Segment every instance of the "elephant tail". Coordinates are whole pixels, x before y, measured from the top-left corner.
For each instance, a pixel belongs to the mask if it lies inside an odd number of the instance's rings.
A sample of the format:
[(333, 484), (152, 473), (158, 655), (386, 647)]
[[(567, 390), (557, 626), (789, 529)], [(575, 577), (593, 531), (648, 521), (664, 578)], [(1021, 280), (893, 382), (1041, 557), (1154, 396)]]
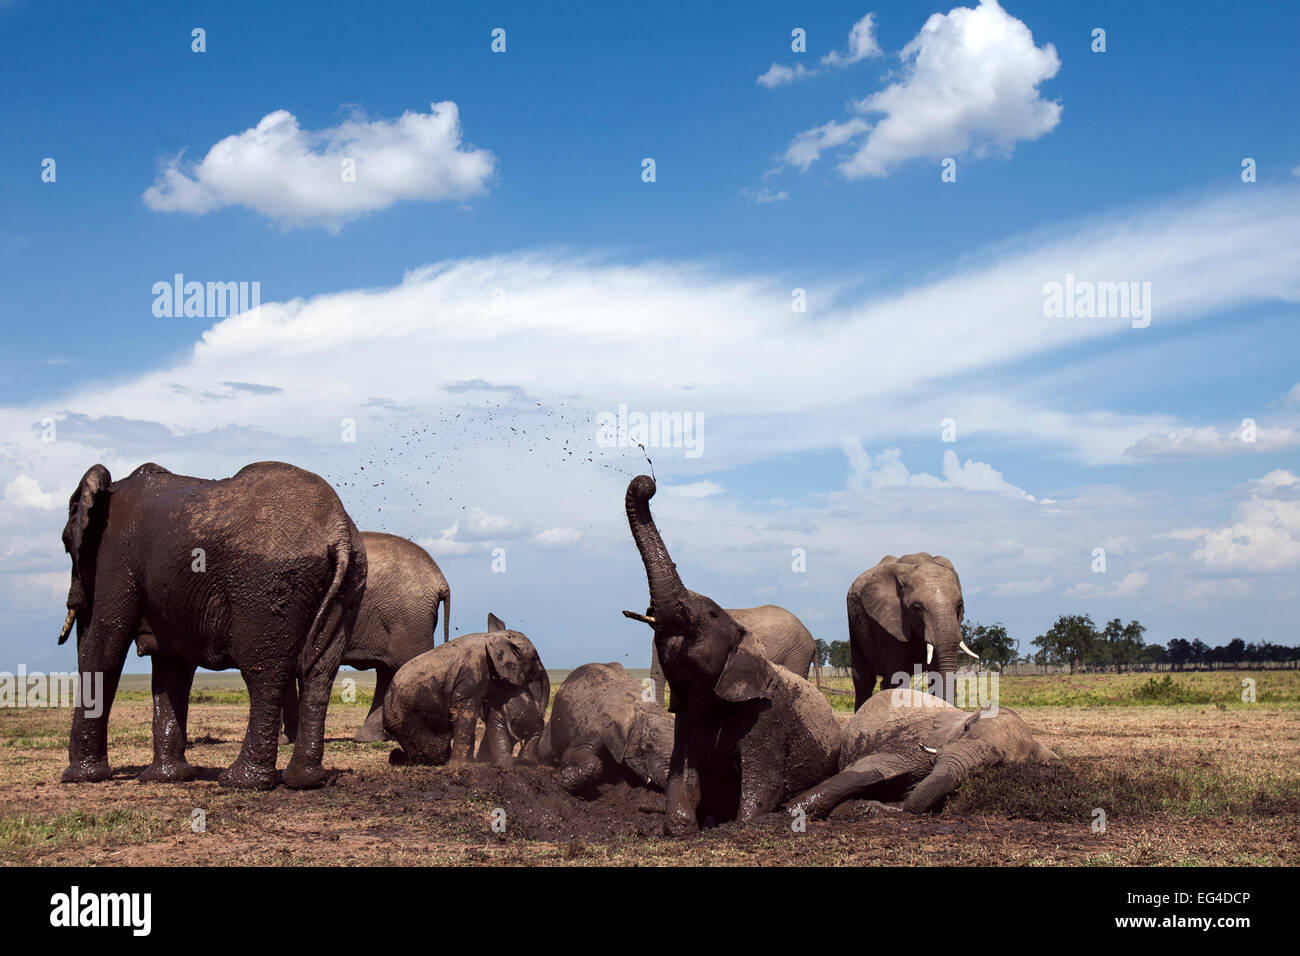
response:
[(355, 561), (360, 571), (364, 574), (364, 556), (357, 562), (350, 533), (345, 533), (330, 546), (330, 556), (334, 563), (334, 576), (316, 614), (300, 654), (300, 674), (306, 676), (316, 667), (330, 643), (330, 638), (338, 628), (345, 609), (338, 599), (349, 573)]
[(445, 587), (440, 597), (440, 601), (443, 606), (443, 620), (444, 644), (448, 643), (449, 637), (450, 609), (450, 591), (449, 587)]

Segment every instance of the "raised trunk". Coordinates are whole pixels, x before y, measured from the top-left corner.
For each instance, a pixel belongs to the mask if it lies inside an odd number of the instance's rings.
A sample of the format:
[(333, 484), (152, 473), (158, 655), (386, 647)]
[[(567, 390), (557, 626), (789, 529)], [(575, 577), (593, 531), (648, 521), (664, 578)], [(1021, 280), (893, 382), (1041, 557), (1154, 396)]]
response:
[(625, 499), (625, 505), (631, 531), (646, 570), (654, 617), (660, 623), (680, 619), (686, 590), (666, 549), (651, 516), (648, 501), (656, 493), (656, 484), (653, 478), (641, 474), (629, 483)]

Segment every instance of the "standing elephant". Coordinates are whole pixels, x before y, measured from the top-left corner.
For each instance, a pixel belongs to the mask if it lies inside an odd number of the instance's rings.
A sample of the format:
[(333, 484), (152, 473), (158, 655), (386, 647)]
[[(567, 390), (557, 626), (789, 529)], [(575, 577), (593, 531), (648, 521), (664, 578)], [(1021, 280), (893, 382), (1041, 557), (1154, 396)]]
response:
[(285, 687), (299, 674), (306, 689), (293, 754), (282, 780), (290, 787), (307, 788), (323, 784), (323, 731), (330, 691), (367, 577), (364, 543), (333, 489), (320, 477), (284, 463), (264, 462), (247, 465), (230, 479), (210, 480), (176, 475), (150, 462), (116, 483), (102, 464), (89, 468), (71, 497), (63, 541), (72, 563), (67, 617), (58, 642), (63, 643), (76, 623), (79, 672), (104, 674), (105, 706), (92, 718), (80, 699), (74, 712), (65, 782), (97, 781), (108, 777), (107, 730), (110, 709), (131, 640), (153, 660), (154, 760), (140, 778), (149, 781), (186, 780), (194, 774), (185, 759), (188, 698), (195, 669), (240, 669), (250, 693), (250, 720), (240, 755), (218, 778), (226, 786), (268, 790), (274, 786), (281, 700)]
[(576, 794), (604, 780), (631, 778), (661, 790), (666, 788), (673, 742), (673, 717), (654, 701), (643, 699), (643, 688), (619, 663), (588, 663), (570, 673), (557, 692), (549, 720), (540, 740), (539, 755), (541, 761), (560, 765), (559, 783), (568, 791)]
[[(799, 619), (785, 608), (769, 604), (751, 608), (725, 609), (727, 613), (759, 641), (768, 659), (799, 677), (806, 679), (815, 654), (815, 639)], [(651, 654), (651, 676), (659, 705), (663, 707), (665, 682), (661, 663), (652, 641)], [(627, 617), (654, 626), (654, 612), (651, 606), (643, 616), (630, 611), (622, 612)]]
[(549, 677), (534, 646), (522, 633), (507, 629), (495, 615), (489, 615), (488, 632), (464, 635), (413, 658), (396, 672), (383, 703), (383, 729), (402, 746), (389, 757), (393, 762), (442, 765), (451, 760), (469, 760), (474, 753), (475, 731), (480, 715), (485, 722), (485, 733), (476, 758), (502, 766), (512, 765), (514, 744), (522, 742), (526, 751), (542, 733), (550, 691)]
[[(435, 647), (440, 604), (445, 606), (443, 614), (443, 644), (449, 640), (450, 594), (448, 582), (433, 558), (422, 547), (400, 536), (368, 531), (362, 534), (368, 561), (367, 582), (341, 663), (359, 669), (375, 668), (377, 673), (373, 702), (365, 722), (352, 739), (358, 742), (383, 741), (383, 701), (395, 672), (411, 659)], [(296, 735), (299, 699), (296, 685), (291, 683), (284, 696), (284, 735), (291, 740)]]
[(811, 816), (824, 816), (846, 799), (867, 797), (884, 800), (903, 799), (903, 809), (917, 814), (937, 807), (977, 767), (1057, 759), (1053, 751), (1034, 739), (1026, 723), (1008, 707), (967, 713), (934, 696), (908, 688), (898, 688), (873, 696), (850, 719), (843, 732), (838, 774), (799, 795), (789, 803), (789, 809), (801, 808)]
[(960, 650), (978, 659), (962, 642), (961, 631), (964, 607), (960, 583), (954, 567), (947, 558), (922, 552), (897, 558), (889, 554), (872, 568), (860, 574), (848, 590), (847, 605), (851, 663), (856, 709), (872, 695), (879, 679), (886, 688), (895, 673), (912, 674), (917, 666), (934, 667), (944, 677), (944, 688), (951, 687)]
[(839, 727), (826, 698), (806, 681), (769, 662), (755, 637), (712, 600), (685, 588), (650, 515), (649, 501), (656, 491), (655, 479), (641, 474), (629, 482), (625, 502), (629, 524), (645, 568), (655, 620), (655, 643), (671, 692), (670, 710), (677, 714), (667, 788), (666, 833), (691, 833), (711, 819), (748, 821), (779, 806), (782, 801), (833, 773), (839, 748)]

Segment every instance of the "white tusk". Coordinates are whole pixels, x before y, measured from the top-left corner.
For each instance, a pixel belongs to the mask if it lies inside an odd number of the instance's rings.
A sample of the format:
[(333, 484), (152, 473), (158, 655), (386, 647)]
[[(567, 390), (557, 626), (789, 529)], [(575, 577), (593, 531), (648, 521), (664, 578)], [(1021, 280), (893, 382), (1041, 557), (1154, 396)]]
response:
[(959, 642), (959, 648), (964, 652), (973, 658), (979, 661), (979, 655), (972, 651), (965, 645), (964, 641)]
[(934, 650), (934, 645), (927, 643), (926, 648), (926, 664), (928, 665), (932, 662)]
[(929, 754), (934, 755), (938, 753), (937, 749), (929, 747), (923, 744), (920, 744), (920, 749)]
[(67, 638), (74, 624), (77, 612), (77, 608), (69, 608), (66, 618), (58, 637), (58, 643), (63, 644)]

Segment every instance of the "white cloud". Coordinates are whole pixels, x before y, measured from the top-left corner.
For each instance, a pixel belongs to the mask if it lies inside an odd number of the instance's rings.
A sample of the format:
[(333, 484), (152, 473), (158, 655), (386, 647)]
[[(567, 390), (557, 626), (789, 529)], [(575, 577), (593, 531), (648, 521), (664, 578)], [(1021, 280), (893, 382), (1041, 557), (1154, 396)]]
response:
[(416, 539), (416, 543), (425, 549), (436, 558), (441, 558), (462, 556), (474, 550), (474, 545), (456, 540), (456, 536), (458, 532), (458, 524), (454, 523), (450, 526), (442, 530), (434, 537), (424, 537)]
[(550, 549), (560, 549), (572, 547), (583, 539), (583, 533), (577, 529), (566, 527), (555, 527), (544, 530), (533, 536), (532, 541), (540, 546)]
[(704, 498), (719, 494), (725, 490), (722, 485), (710, 480), (703, 480), (679, 485), (671, 485), (664, 488), (664, 493), (671, 496), (696, 499)]
[[(448, 101), (431, 104), (430, 113), (406, 112), (394, 120), (353, 117), (333, 127), (313, 131), (301, 129), (296, 117), (284, 109), (271, 112), (252, 128), (220, 140), (199, 163), (186, 163), (179, 156), (169, 162), (142, 197), (154, 211), (204, 214), (227, 206), (242, 205), (284, 226), (324, 226), (335, 230), (348, 221), (404, 200), (463, 200), (483, 193), (497, 163), (490, 151), (464, 146), (456, 103)], [(345, 161), (355, 161), (355, 181), (345, 181), (343, 170)]]
[(1239, 507), (1236, 521), (1230, 525), (1206, 532), (1192, 556), (1212, 569), (1275, 572), (1300, 565), (1300, 500), (1270, 498), (1257, 491), (1250, 499)]
[(773, 88), (787, 84), (797, 79), (802, 79), (810, 77), (816, 74), (816, 70), (810, 70), (798, 63), (794, 68), (781, 64), (773, 63), (767, 71), (759, 76), (756, 81), (758, 85), (768, 88)]
[(1136, 595), (1142, 592), (1149, 582), (1149, 577), (1145, 572), (1133, 571), (1114, 583), (1099, 585), (1089, 580), (1067, 589), (1064, 593), (1066, 597), (1097, 598), (1125, 597)]
[(5, 500), (22, 507), (46, 510), (51, 510), (66, 506), (66, 500), (53, 493), (43, 491), (38, 481), (28, 475), (19, 475), (8, 482), (5, 488)]
[(774, 191), (768, 187), (764, 186), (757, 190), (752, 190), (748, 188), (741, 189), (741, 195), (751, 199), (756, 203), (763, 204), (780, 201), (788, 200), (788, 192), (784, 190)]
[(987, 463), (969, 460), (963, 464), (953, 449), (945, 450), (943, 457), (943, 479), (924, 473), (911, 473), (901, 458), (901, 451), (897, 448), (885, 449), (873, 458), (864, 448), (856, 436), (847, 435), (843, 438), (842, 447), (850, 465), (849, 488), (855, 491), (892, 487), (908, 486), (922, 488), (950, 487), (973, 491), (985, 491), (1011, 495), (1033, 501), (1033, 497), (1006, 481), (999, 472)]
[(821, 62), (826, 65), (835, 66), (847, 66), (869, 58), (882, 55), (882, 51), (874, 35), (874, 13), (866, 13), (850, 30), (848, 46), (848, 52), (844, 55), (835, 50), (821, 58)]
[(1255, 427), (1253, 441), (1244, 441), (1241, 427), (1220, 430), (1213, 426), (1188, 426), (1169, 432), (1148, 434), (1125, 450), (1126, 454), (1135, 458), (1158, 459), (1208, 459), (1249, 452), (1264, 453), (1292, 447), (1300, 446), (1300, 430), (1289, 427)]
[[(1059, 124), (1062, 106), (1042, 98), (1037, 87), (1057, 74), (1061, 63), (1052, 44), (1037, 47), (1026, 24), (1005, 12), (995, 0), (983, 0), (976, 9), (958, 7), (945, 14), (932, 14), (920, 31), (901, 51), (902, 78), (852, 105), (859, 117), (843, 122), (831, 122), (799, 134), (786, 152), (787, 162), (805, 169), (825, 150), (856, 140), (856, 149), (836, 166), (846, 178), (884, 177), (907, 159), (970, 155), (1010, 154), (1017, 142), (1037, 140)], [(873, 124), (863, 118), (881, 115)]]
[(1054, 579), (1049, 576), (1044, 578), (1012, 581), (1007, 581), (996, 586), (989, 591), (990, 596), (998, 598), (1018, 598), (1043, 594), (1051, 588)]

